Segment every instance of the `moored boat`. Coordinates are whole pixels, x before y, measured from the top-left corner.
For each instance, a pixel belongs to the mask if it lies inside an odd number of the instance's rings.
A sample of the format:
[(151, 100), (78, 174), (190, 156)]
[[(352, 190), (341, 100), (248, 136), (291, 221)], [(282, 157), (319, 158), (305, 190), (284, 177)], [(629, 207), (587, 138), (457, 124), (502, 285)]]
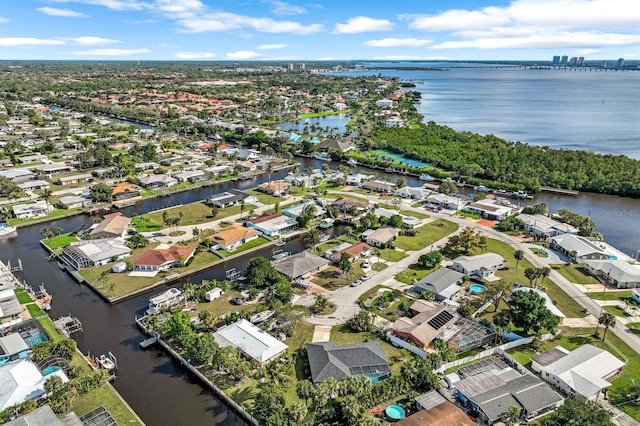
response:
[(420, 180), (425, 181), (432, 181), (435, 179), (428, 174), (421, 174), (419, 178)]
[(319, 153), (314, 155), (314, 158), (321, 161), (331, 161), (332, 159), (328, 154), (324, 153)]
[(17, 227), (13, 226), (6, 226), (8, 225), (4, 222), (0, 224), (0, 239), (4, 238), (8, 238), (17, 235)]
[(324, 218), (318, 226), (324, 229), (333, 227), (335, 221), (331, 218)]
[(347, 161), (347, 165), (351, 166), (352, 167), (356, 166), (358, 164), (356, 160), (352, 158)]
[(163, 309), (167, 309), (172, 307), (180, 303), (183, 299), (182, 293), (179, 289), (175, 288), (171, 288), (163, 293), (158, 294), (154, 296), (149, 299), (149, 306), (146, 312), (149, 315), (154, 315), (160, 313)]

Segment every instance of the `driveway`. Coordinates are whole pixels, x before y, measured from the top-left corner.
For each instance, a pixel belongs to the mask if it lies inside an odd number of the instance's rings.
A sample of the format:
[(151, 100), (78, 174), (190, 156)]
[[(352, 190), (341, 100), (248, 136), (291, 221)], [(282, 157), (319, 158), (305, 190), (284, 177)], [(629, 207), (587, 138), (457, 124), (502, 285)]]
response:
[(540, 260), (548, 264), (565, 263), (569, 262), (569, 258), (563, 254), (559, 253), (547, 248), (542, 247), (542, 246), (530, 243), (523, 243), (524, 246), (528, 248), (535, 248), (539, 250), (543, 250), (547, 253), (548, 257), (547, 258), (541, 257), (536, 255)]

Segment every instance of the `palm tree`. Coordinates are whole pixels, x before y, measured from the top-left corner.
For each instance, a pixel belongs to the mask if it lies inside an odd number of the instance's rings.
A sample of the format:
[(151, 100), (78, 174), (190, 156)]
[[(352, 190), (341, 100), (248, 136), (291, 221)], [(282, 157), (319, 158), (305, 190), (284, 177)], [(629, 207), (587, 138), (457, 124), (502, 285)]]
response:
[(518, 267), (519, 261), (523, 259), (524, 257), (524, 252), (521, 250), (516, 250), (513, 255), (516, 261), (516, 270)]
[(551, 271), (552, 270), (548, 267), (544, 267), (540, 269), (540, 276), (542, 279), (542, 283), (544, 286), (544, 279), (550, 275)]
[(383, 251), (379, 248), (377, 247), (375, 248), (374, 249), (374, 253), (377, 257), (378, 259), (377, 263), (380, 263), (380, 259), (382, 252)]
[(101, 285), (101, 287), (104, 287), (109, 280), (110, 276), (109, 277), (110, 271), (111, 270), (107, 269), (103, 271), (102, 271), (96, 281), (96, 283), (102, 284)]
[(344, 229), (346, 238), (350, 240), (352, 240), (355, 234), (354, 233), (354, 229), (350, 226), (346, 226)]
[(510, 406), (507, 412), (507, 421), (509, 425), (512, 425), (516, 423), (520, 417), (521, 412), (520, 408), (514, 405)]
[(315, 249), (316, 245), (320, 242), (321, 237), (321, 233), (319, 229), (317, 228), (314, 228), (310, 229), (305, 239), (308, 245), (308, 247)]
[[(605, 331), (604, 331), (602, 340), (604, 341), (606, 337), (607, 330), (611, 327), (615, 326), (616, 322), (616, 319), (614, 315), (610, 313), (606, 312), (603, 312), (598, 321), (598, 325), (602, 324), (605, 327)], [(596, 328), (596, 332), (597, 334), (597, 330)]]

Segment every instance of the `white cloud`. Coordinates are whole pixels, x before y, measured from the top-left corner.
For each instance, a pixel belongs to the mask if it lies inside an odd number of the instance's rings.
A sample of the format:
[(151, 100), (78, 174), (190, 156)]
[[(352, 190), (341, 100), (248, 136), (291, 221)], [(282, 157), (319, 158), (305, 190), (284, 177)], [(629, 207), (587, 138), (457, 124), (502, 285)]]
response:
[(273, 0), (268, 2), (273, 6), (272, 13), (279, 15), (297, 15), (306, 13), (308, 11), (303, 7), (286, 3), (282, 1), (277, 0)]
[(429, 15), (425, 16), (415, 15), (407, 15), (401, 16), (401, 18), (410, 20), (409, 26), (414, 29), (429, 31), (464, 30), (469, 28), (480, 29), (490, 28), (494, 26), (506, 24), (509, 22), (508, 10), (492, 7), (479, 10), (472, 11), (455, 9), (446, 11), (437, 15)]
[(263, 55), (259, 53), (251, 51), (238, 51), (234, 52), (230, 52), (226, 54), (226, 57), (230, 59), (245, 60), (250, 59), (254, 59), (263, 57)]
[(411, 38), (386, 38), (382, 39), (376, 40), (371, 40), (365, 41), (365, 45), (372, 47), (420, 47), (428, 45), (432, 43), (432, 40), (425, 39)]
[(9, 19), (8, 18), (0, 17), (0, 23), (8, 23), (9, 21)]
[(261, 50), (269, 50), (282, 49), (288, 46), (286, 45), (288, 44), (265, 44), (263, 45), (257, 46), (256, 49)]
[(36, 10), (42, 13), (50, 16), (67, 17), (88, 17), (88, 15), (75, 11), (68, 9), (62, 9), (47, 7), (41, 7)]
[(601, 53), (601, 51), (596, 49), (586, 48), (584, 49), (582, 49), (578, 50), (577, 54), (581, 56), (585, 56), (594, 55)]
[(431, 46), (434, 49), (459, 49), (464, 48), (487, 49), (551, 48), (557, 48), (561, 47), (568, 48), (572, 47), (579, 48), (592, 48), (596, 46), (602, 47), (607, 46), (622, 46), (640, 44), (640, 35), (612, 34), (605, 34), (593, 32), (560, 32), (551, 34), (527, 35), (520, 37), (514, 37), (506, 38), (489, 36), (470, 40), (454, 41), (447, 41)]
[(44, 39), (29, 37), (0, 37), (0, 46), (8, 47), (29, 46), (45, 46), (62, 45), (66, 43), (62, 40), (48, 39)]
[(110, 49), (92, 49), (84, 51), (70, 52), (68, 53), (72, 55), (83, 56), (124, 56), (142, 54), (148, 53), (151, 51), (145, 48), (137, 49), (121, 49), (114, 48)]
[(175, 58), (188, 60), (195, 59), (208, 59), (216, 57), (217, 56), (213, 53), (209, 52), (179, 52), (175, 54)]
[(119, 40), (98, 37), (92, 36), (81, 36), (83, 37), (67, 38), (60, 38), (63, 40), (67, 40), (75, 44), (88, 46), (93, 45), (99, 45), (118, 44), (123, 42)]
[(57, 3), (78, 3), (99, 6), (105, 7), (109, 9), (118, 11), (122, 11), (135, 10), (133, 11), (148, 9), (152, 7), (150, 3), (137, 0), (49, 0), (50, 2)]
[(337, 23), (335, 29), (335, 33), (348, 34), (381, 31), (388, 31), (392, 30), (395, 24), (386, 19), (376, 19), (363, 16), (360, 16), (351, 18), (345, 23)]

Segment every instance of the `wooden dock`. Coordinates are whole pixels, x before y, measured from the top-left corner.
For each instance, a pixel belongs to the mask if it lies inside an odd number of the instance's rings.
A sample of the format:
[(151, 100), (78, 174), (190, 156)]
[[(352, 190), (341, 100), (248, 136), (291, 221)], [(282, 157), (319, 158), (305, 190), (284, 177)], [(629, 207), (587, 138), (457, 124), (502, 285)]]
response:
[(540, 187), (540, 191), (564, 195), (577, 196), (579, 193), (579, 191), (566, 189), (549, 187)]

